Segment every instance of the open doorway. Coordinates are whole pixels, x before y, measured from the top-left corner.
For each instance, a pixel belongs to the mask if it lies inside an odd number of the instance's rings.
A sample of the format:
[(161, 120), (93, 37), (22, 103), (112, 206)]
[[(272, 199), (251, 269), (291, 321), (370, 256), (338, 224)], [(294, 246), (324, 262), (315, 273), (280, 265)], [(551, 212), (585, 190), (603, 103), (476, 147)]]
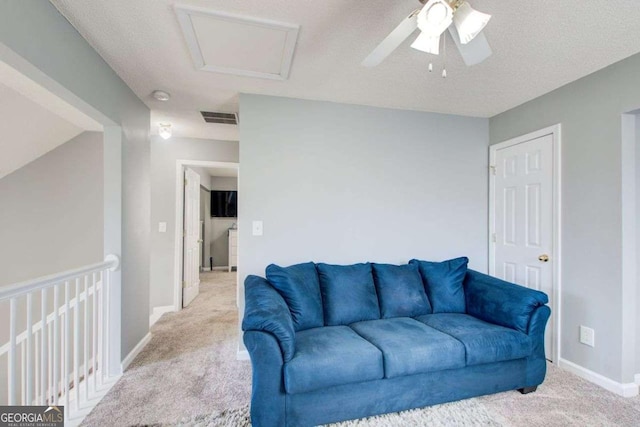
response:
[[(78, 425), (118, 379), (123, 369), (121, 326), (121, 273), (118, 260), (122, 255), (122, 128), (12, 51), (2, 48), (0, 52), (0, 132), (4, 137), (0, 145), (0, 199), (6, 202), (0, 216), (0, 234), (4, 238), (0, 248), (4, 263), (0, 285), (13, 292), (0, 298), (0, 384), (0, 405), (64, 404), (65, 420)], [(101, 384), (91, 394), (89, 384)], [(73, 372), (68, 372), (68, 366), (74, 366)], [(69, 381), (57, 380), (69, 376)]]
[[(199, 295), (201, 284), (214, 286), (219, 282), (228, 284), (232, 282), (234, 288), (238, 287), (234, 270), (237, 266), (238, 251), (237, 242), (237, 186), (239, 175), (239, 163), (228, 162), (177, 160), (176, 173), (176, 223), (184, 226), (176, 228), (176, 241), (174, 289), (174, 306), (177, 311), (189, 305)], [(194, 180), (198, 180), (197, 197), (193, 184)], [(187, 175), (191, 176), (191, 187), (189, 181)], [(197, 210), (194, 203), (197, 198)]]

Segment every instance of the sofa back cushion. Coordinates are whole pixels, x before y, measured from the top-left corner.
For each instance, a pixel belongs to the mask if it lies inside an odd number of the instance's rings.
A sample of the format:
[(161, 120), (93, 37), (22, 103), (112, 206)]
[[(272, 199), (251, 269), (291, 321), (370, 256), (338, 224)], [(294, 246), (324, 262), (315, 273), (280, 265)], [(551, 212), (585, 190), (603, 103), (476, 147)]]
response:
[(425, 289), (434, 313), (466, 313), (466, 308), (463, 282), (466, 274), (468, 261), (466, 256), (441, 262), (434, 262), (415, 260), (411, 260), (410, 263), (418, 266), (424, 283)]
[(375, 283), (378, 296), (381, 314), (382, 318), (407, 317), (413, 317), (432, 313), (432, 309), (426, 294), (422, 280), (416, 264), (399, 265), (379, 264), (372, 264)]
[(347, 325), (359, 321), (379, 319), (380, 315), (379, 306), (370, 263), (342, 266), (319, 263), (317, 267), (323, 304), (324, 320), (326, 326)]
[(286, 302), (290, 310), (295, 330), (297, 331), (324, 326), (323, 315), (322, 301), (318, 276), (315, 264), (311, 262), (286, 267), (282, 267), (274, 264), (269, 265), (266, 269), (266, 277), (269, 282), (280, 294)]

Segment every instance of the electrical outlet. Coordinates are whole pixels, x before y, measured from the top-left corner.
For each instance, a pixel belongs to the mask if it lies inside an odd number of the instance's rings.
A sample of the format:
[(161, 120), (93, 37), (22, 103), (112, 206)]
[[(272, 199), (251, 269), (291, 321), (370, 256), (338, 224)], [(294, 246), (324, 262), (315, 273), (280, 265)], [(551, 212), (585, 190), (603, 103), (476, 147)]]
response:
[(580, 342), (586, 345), (593, 347), (595, 347), (595, 334), (594, 329), (586, 327), (581, 325), (579, 334), (580, 334), (579, 338)]
[(165, 233), (167, 230), (167, 223), (165, 222), (159, 222), (158, 232), (159, 231), (161, 233)]

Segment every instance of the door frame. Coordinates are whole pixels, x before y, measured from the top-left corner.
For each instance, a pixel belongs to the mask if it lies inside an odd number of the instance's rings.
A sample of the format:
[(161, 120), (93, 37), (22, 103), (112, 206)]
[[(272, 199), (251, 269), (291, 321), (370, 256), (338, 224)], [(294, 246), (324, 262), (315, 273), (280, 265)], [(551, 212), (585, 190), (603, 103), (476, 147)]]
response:
[[(184, 221), (184, 184), (184, 172), (185, 168), (190, 166), (199, 167), (214, 167), (234, 169), (239, 169), (239, 162), (231, 162), (209, 161), (180, 159), (176, 161), (176, 195), (175, 204), (176, 208), (175, 217), (175, 224), (174, 281), (174, 293), (173, 302), (174, 310), (178, 311), (182, 310), (182, 286), (183, 264), (183, 246), (182, 225)], [(238, 257), (238, 263), (240, 263), (240, 257)], [(238, 172), (238, 180), (240, 178)]]
[(500, 150), (546, 136), (551, 134), (553, 143), (552, 188), (553, 193), (552, 202), (552, 236), (553, 269), (552, 273), (553, 287), (552, 304), (551, 308), (554, 318), (552, 334), (552, 346), (551, 353), (554, 363), (558, 363), (561, 352), (561, 258), (562, 213), (561, 198), (561, 123), (552, 126), (507, 140), (494, 145), (490, 146), (489, 171), (489, 228), (488, 243), (489, 261), (488, 270), (490, 275), (495, 275), (495, 243), (492, 236), (496, 233), (495, 216), (495, 178), (494, 171), (497, 153)]

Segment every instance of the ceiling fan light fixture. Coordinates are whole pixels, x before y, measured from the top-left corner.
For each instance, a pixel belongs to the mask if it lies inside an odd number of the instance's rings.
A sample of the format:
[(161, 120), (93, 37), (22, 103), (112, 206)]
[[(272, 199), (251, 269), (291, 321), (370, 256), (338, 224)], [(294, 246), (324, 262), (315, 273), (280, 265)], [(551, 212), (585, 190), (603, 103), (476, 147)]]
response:
[(417, 17), (417, 24), (419, 29), (429, 37), (438, 37), (450, 26), (453, 21), (454, 16), (452, 8), (446, 0), (429, 0), (420, 11)]
[(433, 37), (423, 32), (422, 31), (419, 35), (411, 45), (412, 48), (431, 54), (438, 55), (439, 53), (440, 40), (440, 36)]
[(457, 9), (453, 17), (453, 21), (460, 38), (460, 42), (463, 44), (467, 44), (477, 36), (485, 27), (491, 18), (491, 15), (483, 13), (473, 9), (465, 0)]

